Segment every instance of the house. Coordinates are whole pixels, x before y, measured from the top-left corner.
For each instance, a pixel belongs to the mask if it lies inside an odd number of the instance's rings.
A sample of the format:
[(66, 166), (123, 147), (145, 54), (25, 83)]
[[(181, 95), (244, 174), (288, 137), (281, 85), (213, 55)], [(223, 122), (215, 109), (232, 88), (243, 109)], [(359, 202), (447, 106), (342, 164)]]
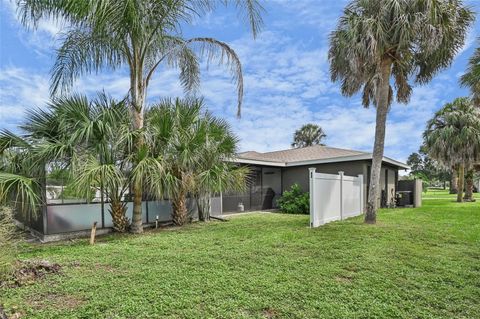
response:
[[(308, 191), (309, 181), (308, 168), (315, 167), (319, 173), (325, 173), (336, 174), (341, 171), (350, 176), (364, 175), (364, 186), (365, 202), (368, 189), (368, 182), (370, 174), (371, 153), (322, 146), (314, 146), (304, 148), (262, 153), (252, 151), (239, 153), (233, 162), (243, 165), (247, 165), (251, 170), (247, 191), (240, 194), (225, 193), (219, 194), (211, 198), (211, 215), (216, 216), (231, 212), (237, 212), (240, 202), (246, 211), (255, 210), (263, 210), (276, 208), (276, 200), (281, 196), (282, 192), (289, 189), (293, 184), (298, 183), (304, 191)], [(89, 233), (92, 223), (97, 222), (99, 234), (111, 231), (112, 220), (102, 196), (97, 194), (94, 199), (58, 197), (61, 191), (47, 180), (47, 184), (40, 195), (46, 200), (36, 213), (17, 211), (16, 220), (23, 225), (29, 227), (34, 234), (44, 241), (56, 240), (85, 235)], [(390, 203), (397, 189), (398, 171), (410, 167), (398, 161), (384, 157), (382, 166), (381, 187), (383, 191), (384, 203)], [(146, 197), (142, 203), (142, 219), (145, 224), (151, 224), (157, 221), (164, 222), (171, 220), (171, 203), (167, 200), (157, 200)], [(197, 211), (195, 201), (189, 199), (188, 204), (192, 219), (196, 217)], [(132, 201), (126, 200), (127, 217), (132, 218), (133, 205)]]
[[(222, 194), (222, 212), (234, 212), (238, 210), (239, 203), (243, 204), (244, 210), (262, 210), (276, 208), (276, 201), (284, 191), (289, 189), (295, 183), (299, 184), (304, 191), (308, 191), (309, 181), (308, 168), (315, 167), (319, 173), (337, 174), (341, 170), (345, 175), (356, 176), (362, 174), (364, 178), (364, 203), (367, 203), (368, 185), (370, 177), (372, 153), (331, 147), (317, 145), (309, 147), (283, 150), (263, 153), (252, 151), (239, 153), (233, 161), (242, 165), (248, 165), (252, 171), (249, 188), (244, 194)], [(380, 204), (386, 205), (394, 199), (398, 181), (398, 170), (408, 170), (409, 166), (399, 161), (384, 156), (381, 173), (381, 192), (378, 199)]]

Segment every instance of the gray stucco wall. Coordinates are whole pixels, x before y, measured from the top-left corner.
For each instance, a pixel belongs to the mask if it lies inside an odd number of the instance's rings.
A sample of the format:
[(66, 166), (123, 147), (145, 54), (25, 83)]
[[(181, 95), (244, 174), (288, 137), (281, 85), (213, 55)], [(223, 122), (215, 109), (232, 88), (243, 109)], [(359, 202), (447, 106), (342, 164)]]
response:
[(283, 180), (283, 191), (287, 190), (295, 183), (299, 184), (303, 191), (308, 191), (309, 187), (309, 183), (308, 168), (312, 167), (316, 168), (318, 173), (334, 174), (338, 174), (339, 171), (344, 171), (344, 175), (356, 176), (360, 174), (364, 174), (364, 171), (366, 171), (366, 162), (362, 161), (356, 161), (354, 162), (344, 162), (323, 164), (300, 166), (291, 167), (287, 167), (283, 168), (282, 176)]
[[(309, 191), (309, 184), (308, 167), (315, 167), (319, 173), (334, 174), (338, 174), (339, 171), (343, 171), (345, 175), (356, 176), (363, 174), (364, 178), (364, 203), (367, 203), (367, 186), (369, 182), (368, 177), (368, 168), (370, 165), (370, 161), (354, 161), (350, 162), (342, 162), (323, 164), (290, 167), (282, 168), (282, 187), (283, 191), (288, 190), (294, 183), (298, 183), (304, 191)], [(387, 189), (388, 197), (388, 201), (392, 201), (391, 190), (392, 188), (395, 194), (396, 176), (397, 168), (386, 165), (382, 165), (380, 184), (383, 191), (385, 188), (385, 173), (388, 177), (388, 185)], [(378, 202), (380, 206), (381, 194), (379, 194)]]

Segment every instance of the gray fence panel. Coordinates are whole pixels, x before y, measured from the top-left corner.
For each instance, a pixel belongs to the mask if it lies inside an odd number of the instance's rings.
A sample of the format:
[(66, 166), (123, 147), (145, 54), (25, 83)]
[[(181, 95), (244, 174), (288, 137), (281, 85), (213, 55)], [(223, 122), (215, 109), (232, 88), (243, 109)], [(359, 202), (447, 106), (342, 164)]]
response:
[(77, 231), (89, 229), (95, 221), (98, 222), (98, 226), (101, 227), (101, 205), (97, 203), (93, 204), (82, 204), (60, 205), (51, 205), (47, 206), (47, 230), (48, 234), (52, 234)]
[(217, 216), (222, 215), (222, 198), (220, 197), (212, 197), (211, 200), (211, 212), (210, 212), (212, 216)]
[(150, 201), (148, 202), (149, 212), (149, 221), (153, 222), (156, 218), (157, 215), (160, 221), (167, 221), (171, 220), (172, 208), (171, 203), (168, 201), (163, 200), (159, 201)]

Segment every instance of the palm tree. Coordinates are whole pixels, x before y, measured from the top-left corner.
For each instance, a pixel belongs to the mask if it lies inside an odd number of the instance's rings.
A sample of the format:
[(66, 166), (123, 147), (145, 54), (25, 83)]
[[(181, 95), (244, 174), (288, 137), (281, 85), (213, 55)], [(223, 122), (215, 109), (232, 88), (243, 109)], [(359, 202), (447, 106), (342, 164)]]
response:
[[(129, 111), (125, 101), (117, 102), (101, 93), (97, 98), (90, 101), (87, 97), (78, 95), (53, 99), (45, 109), (29, 110), (27, 122), (22, 127), (23, 135), (14, 135), (8, 132), (2, 132), (0, 139), (3, 151), (7, 150), (16, 156), (24, 158), (23, 162), (18, 163), (16, 171), (11, 169), (7, 171), (23, 174), (14, 179), (10, 174), (10, 185), (16, 180), (17, 186), (22, 181), (27, 182), (30, 177), (37, 185), (46, 171), (57, 168), (73, 177), (70, 185), (75, 194), (84, 198), (91, 198), (93, 193), (100, 189), (103, 204), (104, 199), (109, 203), (114, 229), (120, 232), (126, 231), (131, 224), (125, 215), (126, 207), (124, 200), (130, 185), (138, 184), (156, 194), (161, 193), (158, 189), (163, 172), (161, 162), (146, 148), (138, 152), (132, 152), (134, 138), (128, 117)], [(8, 189), (7, 184), (3, 186), (0, 180), (0, 192)], [(138, 163), (134, 170), (131, 166), (133, 160)], [(38, 186), (33, 194), (41, 194)], [(32, 196), (32, 192), (17, 192), (21, 194), (27, 193)]]
[(308, 123), (304, 125), (298, 130), (295, 131), (294, 136), (294, 142), (290, 145), (294, 148), (299, 148), (311, 146), (316, 145), (325, 145), (321, 142), (325, 137), (326, 139), (326, 135), (321, 127), (315, 124)]
[(196, 198), (199, 204), (199, 216), (201, 220), (209, 220), (209, 200), (211, 193), (244, 189), (247, 172), (246, 168), (237, 167), (226, 161), (234, 157), (237, 147), (237, 139), (226, 122), (202, 111), (204, 102), (200, 99), (188, 99), (184, 100), (176, 99), (175, 101), (165, 100), (151, 107), (147, 114), (147, 134), (155, 143), (155, 151), (159, 152), (164, 163), (165, 175), (163, 179), (166, 195), (171, 199), (173, 208), (172, 219), (176, 225), (182, 225), (187, 222), (188, 217), (187, 202), (187, 195), (191, 195)]
[(132, 136), (130, 128), (131, 124), (128, 118), (129, 111), (125, 101), (118, 102), (108, 97), (104, 94), (99, 94), (97, 98), (90, 101), (84, 96), (74, 96), (62, 99), (58, 99), (50, 105), (50, 112), (54, 113), (63, 130), (71, 133), (67, 139), (57, 140), (60, 145), (75, 144), (74, 151), (64, 159), (66, 165), (74, 179), (72, 186), (73, 190), (84, 198), (91, 198), (93, 193), (100, 191), (102, 206), (104, 201), (109, 202), (109, 212), (112, 218), (113, 228), (120, 233), (128, 230), (130, 222), (126, 216), (126, 204), (124, 200), (132, 180), (130, 169), (132, 146)]
[(475, 201), (473, 194), (474, 186), (474, 169), (472, 164), (466, 171), (465, 178), (465, 190), (464, 201), (470, 202)]
[[(460, 79), (461, 85), (469, 88), (471, 92), (473, 100), (476, 106), (480, 108), (480, 46), (475, 49), (473, 56), (469, 60), (466, 72)], [(480, 37), (478, 41), (480, 45)]]
[[(475, 49), (473, 56), (469, 60), (466, 72), (460, 79), (461, 85), (469, 88), (471, 92), (473, 102), (476, 106), (480, 108), (480, 46)], [(473, 201), (473, 183), (474, 169), (472, 168), (467, 172), (466, 179), (466, 187), (465, 200), (469, 201)], [(480, 43), (480, 38), (478, 42)]]
[(455, 99), (452, 103), (447, 103), (442, 109), (437, 112), (431, 120), (427, 123), (427, 127), (424, 133), (424, 142), (430, 156), (438, 161), (447, 167), (458, 166), (458, 186), (457, 201), (462, 203), (464, 184), (465, 168), (480, 160), (480, 109), (474, 107), (473, 104), (469, 98), (464, 97)]
[(32, 156), (33, 144), (32, 139), (22, 137), (7, 130), (0, 131), (0, 204), (5, 205), (14, 205), (18, 212), (25, 214), (28, 211), (37, 212), (37, 208), (42, 200), (41, 193), (43, 174), (42, 162)]
[[(413, 0), (409, 1), (389, 0), (353, 0), (345, 9), (337, 27), (331, 34), (329, 56), (332, 81), (340, 81), (342, 94), (350, 97), (362, 90), (362, 101), (364, 108), (372, 104), (376, 107), (376, 121), (375, 140), (373, 150), (371, 175), (365, 223), (375, 223), (380, 183), (380, 175), (383, 156), (387, 114), (395, 95), (396, 99), (399, 103), (408, 103), (412, 92), (412, 87), (408, 80), (412, 76), (417, 84), (425, 84), (440, 70), (449, 66), (456, 53), (462, 48), (468, 29), (474, 19), (474, 14), (459, 0)], [(392, 89), (391, 79), (395, 83)]]
[[(144, 112), (147, 99), (147, 92), (151, 79), (161, 65), (180, 69), (180, 81), (187, 92), (194, 91), (200, 84), (199, 58), (196, 53), (206, 58), (207, 63), (218, 61), (227, 65), (237, 85), (238, 93), (238, 114), (240, 114), (243, 92), (243, 81), (241, 64), (234, 50), (225, 43), (212, 38), (197, 38), (185, 39), (182, 33), (182, 26), (186, 24), (192, 25), (193, 19), (213, 10), (220, 4), (227, 5), (232, 3), (243, 12), (255, 37), (262, 23), (261, 15), (262, 9), (257, 0), (135, 0), (99, 1), (71, 0), (58, 1), (50, 0), (17, 0), (22, 22), (27, 26), (36, 26), (41, 18), (61, 19), (70, 25), (63, 39), (63, 43), (58, 50), (56, 61), (53, 67), (51, 90), (53, 95), (58, 91), (62, 92), (72, 86), (74, 80), (81, 75), (95, 73), (103, 69), (117, 69), (125, 66), (129, 69), (130, 87), (128, 95), (133, 130), (141, 132), (144, 126)], [(133, 186), (134, 200), (132, 231), (136, 233), (143, 231), (141, 206), (143, 189)], [(135, 150), (142, 149), (146, 138), (141, 134), (135, 134)], [(139, 163), (133, 162), (134, 167)]]
[(13, 198), (14, 203), (18, 203), (23, 206), (18, 208), (23, 212), (30, 209), (36, 213), (36, 208), (40, 201), (39, 191), (40, 185), (37, 178), (11, 173), (4, 167), (0, 167), (0, 204), (5, 205), (11, 204), (10, 200)]
[(454, 165), (453, 167), (452, 165), (451, 172), (450, 190), (449, 193), (452, 194), (457, 194), (458, 192), (458, 167), (457, 169)]

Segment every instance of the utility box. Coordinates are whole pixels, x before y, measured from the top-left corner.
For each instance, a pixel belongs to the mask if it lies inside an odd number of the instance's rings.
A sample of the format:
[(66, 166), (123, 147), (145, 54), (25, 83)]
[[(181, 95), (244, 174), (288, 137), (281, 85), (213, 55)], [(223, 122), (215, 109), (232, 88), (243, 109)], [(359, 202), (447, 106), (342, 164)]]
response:
[(403, 207), (407, 207), (409, 206), (413, 207), (413, 196), (412, 191), (397, 191), (397, 206)]
[(402, 207), (421, 207), (422, 203), (422, 199), (423, 185), (421, 179), (415, 179), (413, 180), (402, 180), (398, 181), (398, 185), (396, 195), (397, 193), (397, 206)]

